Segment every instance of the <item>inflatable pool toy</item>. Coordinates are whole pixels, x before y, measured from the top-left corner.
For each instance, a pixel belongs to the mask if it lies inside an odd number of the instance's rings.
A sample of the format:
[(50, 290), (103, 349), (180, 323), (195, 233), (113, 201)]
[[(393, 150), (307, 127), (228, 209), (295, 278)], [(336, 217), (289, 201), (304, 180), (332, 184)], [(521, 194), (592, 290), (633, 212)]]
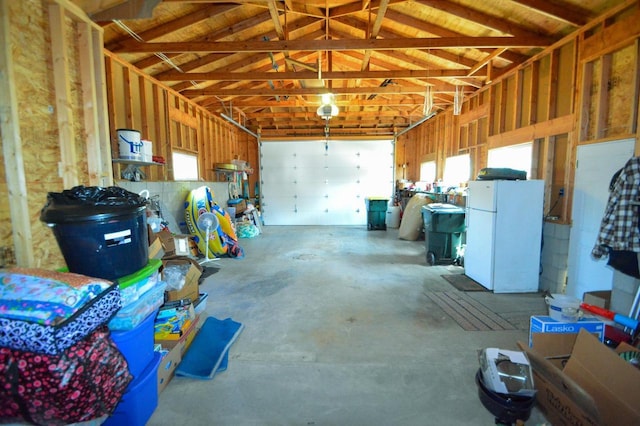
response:
[(228, 247), (222, 227), (226, 218), (214, 209), (213, 194), (207, 186), (203, 186), (190, 191), (185, 201), (185, 221), (190, 234), (194, 235), (194, 239), (200, 252), (203, 253), (207, 252), (206, 241), (206, 229), (201, 229), (198, 225), (198, 219), (201, 214), (209, 212), (215, 213), (219, 220), (219, 225), (209, 233), (209, 239), (208, 252), (218, 255), (222, 255), (227, 253)]
[(228, 212), (227, 212), (218, 205), (214, 203), (211, 208), (213, 213), (215, 213), (218, 219), (221, 228), (223, 233), (230, 237), (232, 240), (237, 241), (238, 239), (236, 232), (233, 225), (232, 220)]

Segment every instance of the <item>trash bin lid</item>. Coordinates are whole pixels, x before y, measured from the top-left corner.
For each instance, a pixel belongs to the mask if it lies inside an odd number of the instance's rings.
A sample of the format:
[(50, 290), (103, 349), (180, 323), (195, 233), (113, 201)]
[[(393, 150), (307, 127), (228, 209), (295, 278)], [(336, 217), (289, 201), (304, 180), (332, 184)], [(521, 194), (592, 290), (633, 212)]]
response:
[(40, 220), (48, 224), (67, 223), (82, 221), (99, 221), (126, 216), (135, 215), (146, 209), (146, 199), (136, 194), (119, 187), (90, 187), (78, 186), (60, 193), (49, 192), (47, 196), (47, 202), (41, 211)]
[(422, 207), (423, 210), (431, 211), (429, 212), (434, 213), (442, 213), (455, 214), (464, 213), (464, 209), (458, 206), (452, 204), (440, 203), (431, 203)]

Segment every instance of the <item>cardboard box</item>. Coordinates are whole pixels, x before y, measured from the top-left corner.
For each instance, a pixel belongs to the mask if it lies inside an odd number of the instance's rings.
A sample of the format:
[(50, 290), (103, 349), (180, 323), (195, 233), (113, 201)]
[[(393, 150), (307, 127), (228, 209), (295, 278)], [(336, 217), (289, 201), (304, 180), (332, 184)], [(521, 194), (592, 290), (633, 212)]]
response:
[(149, 259), (162, 259), (163, 256), (164, 258), (165, 252), (162, 243), (159, 237), (154, 237), (149, 247)]
[(174, 235), (173, 237), (174, 241), (175, 253), (176, 256), (188, 256), (191, 254), (190, 249), (190, 242), (189, 244), (190, 236), (188, 235)]
[(637, 350), (628, 345), (621, 346), (615, 351), (606, 346), (584, 328), (577, 334), (538, 333), (533, 336), (533, 347), (529, 348), (523, 342), (518, 342), (518, 346), (525, 351), (533, 368), (535, 385), (537, 390), (537, 403), (548, 421), (555, 426), (574, 425), (583, 425), (628, 426), (640, 424), (640, 405), (638, 401), (640, 393), (640, 370), (621, 358), (616, 351)]
[(601, 342), (604, 342), (605, 324), (602, 320), (592, 316), (586, 316), (575, 322), (564, 322), (558, 321), (548, 316), (531, 316), (530, 320), (529, 339), (529, 345), (532, 346), (532, 338), (535, 333), (553, 333), (557, 334), (570, 333), (578, 333), (580, 329), (585, 329), (589, 332), (595, 334)]
[(177, 346), (181, 345), (181, 354), (184, 355), (184, 354), (191, 344), (195, 336), (202, 326), (202, 320), (201, 315), (196, 315), (194, 319), (190, 324), (187, 329), (179, 339), (171, 340), (154, 339), (154, 343), (162, 345), (161, 346), (165, 349), (171, 350)]
[(177, 367), (181, 361), (182, 357), (184, 342), (178, 342), (172, 349), (171, 348), (162, 359), (157, 372), (158, 388), (158, 394), (160, 394), (166, 387), (173, 377)]
[(164, 228), (163, 230), (155, 234), (160, 240), (166, 256), (171, 256), (175, 255), (175, 247), (173, 235), (171, 232)]
[(158, 370), (158, 394), (162, 392), (173, 378), (176, 370), (184, 355), (202, 326), (203, 320), (200, 315), (196, 315), (190, 326), (180, 339), (176, 341), (155, 341), (169, 351), (162, 360)]
[(185, 282), (181, 290), (177, 290), (167, 291), (167, 301), (171, 301), (189, 298), (193, 303), (199, 296), (199, 292), (198, 281), (202, 273), (202, 267), (193, 259), (185, 257), (177, 257), (163, 258), (163, 268), (172, 265), (182, 265), (189, 264), (189, 268), (186, 273), (185, 278)]
[(591, 292), (585, 292), (583, 296), (583, 302), (587, 304), (600, 307), (605, 309), (609, 309), (610, 305), (612, 291), (593, 291)]
[(231, 199), (227, 201), (227, 205), (230, 207), (234, 207), (236, 210), (236, 216), (240, 215), (245, 211), (247, 207), (246, 200), (241, 198), (237, 198), (239, 199)]

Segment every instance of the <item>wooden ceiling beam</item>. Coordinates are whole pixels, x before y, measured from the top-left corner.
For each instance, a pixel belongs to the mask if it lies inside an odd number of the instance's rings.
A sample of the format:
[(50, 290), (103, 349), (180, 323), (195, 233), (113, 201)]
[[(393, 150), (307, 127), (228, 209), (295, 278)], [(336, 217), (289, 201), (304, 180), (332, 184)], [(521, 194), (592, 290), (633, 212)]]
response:
[[(256, 88), (240, 88), (238, 89), (194, 89), (181, 91), (181, 94), (187, 97), (210, 96), (217, 96), (221, 97), (228, 96), (285, 96), (308, 95), (321, 95), (328, 92), (326, 88), (294, 88), (274, 89), (266, 88), (262, 89)], [(360, 94), (420, 94), (424, 93), (424, 87), (419, 86), (413, 87), (393, 85), (382, 87), (333, 87), (330, 91), (335, 95)], [(447, 90), (449, 93), (453, 90)]]
[[(222, 54), (218, 53), (209, 54), (192, 61), (180, 64), (181, 70), (187, 72), (195, 69), (212, 65), (217, 61), (229, 57), (234, 54), (242, 54), (245, 52), (235, 53)], [(294, 30), (290, 31), (290, 35), (295, 36), (298, 31), (304, 32), (306, 30), (313, 29), (313, 26), (318, 25), (318, 20), (309, 17), (305, 17), (296, 21)], [(236, 34), (245, 29), (258, 24), (257, 19), (261, 23), (269, 19), (269, 15), (265, 13), (246, 20), (250, 26), (240, 25), (246, 22), (242, 21), (230, 29)], [(162, 79), (165, 72), (170, 73), (175, 72), (174, 68), (154, 75), (155, 78)], [(227, 67), (224, 69), (219, 69), (216, 71), (234, 71), (235, 67)], [(215, 39), (224, 37), (227, 33), (221, 31), (220, 37), (217, 37), (218, 33), (215, 34)], [(269, 37), (274, 34), (270, 32), (259, 35)], [(317, 34), (315, 32), (310, 34)]]
[[(348, 101), (344, 101), (337, 100), (336, 103), (339, 107), (351, 106), (360, 107), (393, 107), (395, 108), (410, 107), (414, 105), (418, 102), (423, 104), (423, 97), (415, 95), (415, 99), (410, 96), (397, 96), (387, 99), (381, 97), (377, 97), (371, 100), (367, 99), (355, 99)], [(270, 107), (293, 108), (317, 108), (320, 102), (302, 102), (298, 99), (290, 100), (273, 101), (262, 98), (257, 98), (254, 100), (246, 100), (240, 99), (233, 102), (233, 107), (250, 108), (263, 108)]]
[[(270, 18), (269, 13), (265, 12), (247, 19), (237, 22), (230, 27), (227, 27), (216, 32), (207, 35), (207, 40), (218, 40), (228, 36), (229, 32), (237, 35), (256, 26), (268, 21)], [(156, 65), (162, 62), (162, 59), (154, 55), (134, 63), (137, 68), (144, 69)], [(178, 52), (174, 53), (164, 53), (168, 58), (172, 59), (182, 54), (182, 52)], [(181, 68), (193, 69), (187, 65), (181, 64)], [(205, 41), (200, 37), (191, 41)], [(213, 56), (208, 56), (212, 61), (215, 60)], [(233, 52), (226, 52), (227, 55)], [(219, 53), (214, 55), (220, 55)]]
[[(359, 2), (352, 2), (348, 4), (331, 8), (330, 7), (329, 13), (329, 17), (331, 19), (348, 15), (359, 13), (368, 8), (372, 10), (377, 10), (382, 2), (382, 0), (373, 0), (367, 3)], [(399, 4), (401, 3), (405, 3), (409, 0), (389, 0), (384, 2), (390, 5)]]
[[(209, 19), (218, 14), (227, 12), (242, 7), (238, 5), (220, 5), (216, 6), (203, 6), (199, 9), (189, 14), (159, 25), (157, 25), (147, 30), (137, 33), (141, 39), (148, 42), (175, 32), (182, 30), (186, 27), (193, 25), (205, 20)], [(109, 43), (104, 47), (108, 50), (112, 51), (141, 43), (127, 33), (120, 39)], [(227, 30), (229, 29), (225, 29), (225, 35)]]
[(278, 41), (200, 42), (154, 42), (144, 43), (120, 49), (116, 49), (115, 53), (152, 53), (159, 52), (168, 53), (207, 52), (211, 53), (240, 52), (265, 52), (310, 51), (377, 50), (418, 49), (472, 48), (527, 47), (542, 47), (550, 44), (546, 37), (443, 37), (437, 38), (374, 39), (330, 40), (292, 40)]
[[(385, 14), (387, 10), (389, 4), (389, 0), (382, 0), (379, 5), (374, 22), (369, 32), (369, 39), (376, 39), (380, 30), (382, 27), (382, 23), (385, 18)], [(371, 56), (371, 50), (366, 50), (364, 56), (363, 61), (361, 67), (361, 71), (367, 70), (369, 65), (369, 60)]]
[(586, 11), (574, 5), (568, 4), (560, 4), (557, 2), (551, 2), (547, 0), (513, 0), (514, 2), (519, 4), (527, 9), (536, 13), (540, 13), (568, 24), (576, 27), (580, 27), (588, 23), (593, 17)]
[(556, 39), (536, 32), (531, 31), (508, 20), (475, 10), (468, 6), (464, 6), (447, 0), (415, 0), (415, 2), (444, 12), (465, 20), (473, 22), (478, 25), (495, 30), (506, 34), (510, 34), (516, 37), (540, 37), (546, 39), (549, 45), (553, 43)]
[[(312, 80), (317, 79), (319, 73), (312, 71), (284, 72), (258, 72), (254, 71), (240, 72), (232, 72), (224, 71), (193, 73), (172, 71), (168, 71), (154, 77), (160, 81), (257, 81), (280, 80)], [(476, 79), (480, 77), (469, 75), (470, 71), (466, 69), (452, 70), (417, 70), (402, 69), (398, 70), (378, 71), (331, 71), (322, 73), (322, 78), (326, 80), (367, 79), (417, 79), (440, 78)]]

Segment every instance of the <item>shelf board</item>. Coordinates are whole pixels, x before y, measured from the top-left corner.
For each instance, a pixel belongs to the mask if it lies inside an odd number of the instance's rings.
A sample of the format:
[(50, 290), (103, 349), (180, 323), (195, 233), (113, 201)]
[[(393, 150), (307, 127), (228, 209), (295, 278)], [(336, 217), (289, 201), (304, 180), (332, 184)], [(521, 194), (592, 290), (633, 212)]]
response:
[(113, 164), (114, 163), (133, 164), (132, 165), (142, 166), (157, 165), (162, 166), (166, 165), (164, 163), (150, 162), (141, 161), (126, 159), (112, 159)]

